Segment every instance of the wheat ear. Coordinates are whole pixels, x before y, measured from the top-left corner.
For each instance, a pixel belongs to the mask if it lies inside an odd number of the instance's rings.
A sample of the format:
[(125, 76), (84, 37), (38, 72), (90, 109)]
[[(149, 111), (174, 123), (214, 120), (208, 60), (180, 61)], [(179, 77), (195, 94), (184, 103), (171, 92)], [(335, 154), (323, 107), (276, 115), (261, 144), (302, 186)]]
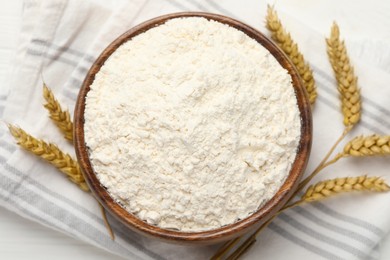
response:
[(369, 191), (382, 192), (390, 190), (390, 186), (380, 177), (369, 177), (365, 176), (339, 178), (322, 181), (314, 185), (309, 186), (302, 198), (303, 201), (306, 202), (318, 201), (339, 193), (345, 192), (360, 191)]
[(349, 141), (344, 147), (343, 151), (335, 156), (333, 159), (327, 162), (321, 166), (320, 170), (336, 162), (340, 159), (346, 157), (355, 157), (378, 156), (385, 156), (390, 155), (390, 136), (386, 135), (387, 136), (382, 136), (374, 134), (375, 135), (363, 136), (358, 136)]
[(36, 138), (30, 135), (20, 128), (12, 125), (8, 125), (10, 132), (20, 146), (26, 150), (36, 155), (55, 166), (59, 170), (65, 174), (68, 178), (70, 180), (79, 186), (83, 191), (90, 191), (85, 181), (78, 164), (76, 160), (72, 159), (70, 155), (61, 151), (56, 145), (52, 144)]
[(315, 103), (317, 96), (317, 91), (312, 71), (309, 65), (305, 60), (302, 54), (299, 50), (297, 44), (293, 40), (291, 36), (283, 27), (282, 23), (278, 17), (277, 13), (272, 7), (268, 5), (266, 20), (266, 25), (267, 29), (271, 32), (271, 37), (277, 44), (289, 57), (297, 69), (302, 79), (307, 92), (309, 97), (310, 103), (313, 104)]
[[(78, 185), (81, 189), (85, 191), (90, 191), (81, 172), (79, 165), (76, 160), (72, 159), (70, 155), (61, 151), (56, 145), (52, 144), (36, 138), (28, 134), (22, 129), (18, 127), (12, 125), (8, 125), (11, 134), (15, 139), (20, 146), (26, 150), (34, 154), (53, 165), (60, 171), (64, 173), (68, 178), (71, 181)], [(105, 210), (99, 202), (99, 205), (101, 209), (102, 217), (108, 232), (112, 240), (114, 240), (115, 236), (111, 227), (108, 221)]]
[[(50, 112), (50, 117), (60, 130), (63, 134), (66, 140), (73, 142), (73, 123), (71, 120), (70, 115), (68, 110), (64, 111), (52, 92), (44, 82), (43, 87), (43, 95), (47, 103), (43, 106)], [(106, 212), (103, 206), (98, 202), (101, 210), (102, 217), (108, 232), (112, 240), (114, 240), (115, 236), (111, 226), (106, 215)], [(86, 191), (89, 188), (86, 186)], [(77, 166), (78, 168), (78, 163)]]
[[(379, 177), (374, 177), (361, 176), (357, 177), (353, 177), (339, 178), (321, 181), (309, 187), (301, 198), (301, 199), (284, 207), (274, 215), (274, 216), (261, 226), (250, 236), (235, 250), (225, 259), (239, 259), (256, 241), (256, 236), (273, 221), (273, 219), (285, 210), (302, 204), (318, 201), (340, 193), (357, 191), (385, 192), (390, 190), (390, 186), (385, 181)], [(223, 252), (223, 254), (219, 252), (219, 256), (223, 256), (227, 252)], [(231, 248), (227, 248), (228, 251)]]
[(331, 29), (331, 33), (330, 37), (326, 39), (327, 45), (327, 51), (331, 65), (335, 74), (338, 85), (338, 90), (340, 95), (342, 107), (342, 111), (344, 118), (344, 126), (351, 127), (358, 123), (361, 117), (361, 101), (360, 90), (357, 85), (357, 78), (354, 73), (354, 70), (349, 59), (344, 41), (340, 41), (340, 34), (338, 25), (334, 23)]
[(52, 92), (47, 86), (44, 82), (43, 85), (43, 96), (46, 102), (43, 106), (49, 111), (50, 117), (60, 130), (63, 134), (66, 139), (72, 142), (73, 142), (73, 124), (70, 117), (69, 111), (67, 110), (64, 111), (61, 106), (57, 99), (54, 96)]
[(300, 183), (298, 188), (294, 194), (294, 196), (304, 188), (312, 179), (315, 176), (324, 168), (329, 165), (346, 156), (345, 154), (339, 154), (332, 160), (328, 161), (329, 158), (333, 153), (335, 149), (339, 144), (359, 121), (361, 117), (361, 100), (360, 91), (357, 85), (357, 77), (354, 75), (353, 68), (350, 63), (344, 42), (340, 40), (339, 33), (339, 28), (335, 22), (331, 30), (331, 35), (329, 39), (326, 39), (328, 56), (336, 77), (338, 84), (338, 89), (342, 106), (342, 111), (344, 119), (343, 122), (346, 127), (341, 135), (313, 172)]
[(387, 155), (390, 155), (390, 136), (382, 136), (374, 134), (369, 136), (358, 136), (353, 139), (346, 144), (343, 152), (343, 156), (356, 156), (354, 157), (363, 156)]

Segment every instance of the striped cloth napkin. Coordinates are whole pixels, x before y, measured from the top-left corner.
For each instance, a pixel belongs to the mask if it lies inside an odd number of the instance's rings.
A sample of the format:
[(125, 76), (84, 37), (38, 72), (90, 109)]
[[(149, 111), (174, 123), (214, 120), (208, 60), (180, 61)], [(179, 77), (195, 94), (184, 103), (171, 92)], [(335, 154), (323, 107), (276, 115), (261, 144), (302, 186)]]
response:
[[(90, 66), (103, 49), (114, 39), (128, 29), (141, 22), (159, 15), (181, 11), (203, 11), (223, 14), (243, 21), (263, 32), (267, 1), (247, 0), (244, 5), (241, 1), (229, 0), (148, 0), (116, 1), (92, 0), (78, 1), (74, 0), (24, 0), (23, 20), (17, 52), (6, 86), (0, 90), (0, 116), (4, 121), (19, 125), (33, 135), (55, 143), (69, 153), (74, 154), (73, 148), (65, 141), (49, 119), (43, 107), (41, 74), (62, 104), (68, 106), (72, 113), (80, 86)], [(80, 190), (52, 167), (19, 148), (15, 143), (5, 127), (0, 126), (0, 205), (25, 217), (129, 259), (207, 259), (219, 246), (190, 247), (173, 245), (146, 238), (127, 230), (113, 218), (108, 217), (117, 238), (112, 242), (106, 231), (98, 205), (91, 195)], [(357, 259), (378, 259), (378, 245), (390, 230), (390, 194), (353, 194), (292, 209), (280, 215), (258, 238), (254, 247), (245, 255), (245, 259)], [(323, 25), (321, 18), (312, 17), (313, 24), (304, 23), (299, 10), (306, 7), (302, 3), (295, 5), (282, 5), (280, 0), (275, 8), (311, 64), (318, 86), (319, 97), (314, 110), (314, 143), (308, 170), (313, 169), (343, 130), (336, 84), (326, 55), (324, 38), (329, 32), (330, 24)], [(390, 66), (389, 38), (365, 38), (357, 33), (346, 43), (362, 89), (364, 111), (361, 123), (350, 136), (365, 133), (390, 134)], [(362, 159), (346, 159), (327, 169), (315, 179), (368, 174), (383, 176), (390, 182), (388, 158), (366, 158)], [(386, 28), (390, 28), (390, 22), (386, 15), (390, 12), (390, 5), (383, 1), (376, 8), (368, 9), (359, 1), (345, 12), (351, 19), (345, 19), (345, 28), (351, 32), (358, 32), (363, 20)], [(338, 6), (330, 7), (324, 3), (337, 3), (333, 1), (320, 1), (316, 7), (311, 6), (311, 1), (305, 3), (311, 8), (321, 10), (322, 15), (347, 10)], [(344, 24), (339, 24), (343, 33)]]

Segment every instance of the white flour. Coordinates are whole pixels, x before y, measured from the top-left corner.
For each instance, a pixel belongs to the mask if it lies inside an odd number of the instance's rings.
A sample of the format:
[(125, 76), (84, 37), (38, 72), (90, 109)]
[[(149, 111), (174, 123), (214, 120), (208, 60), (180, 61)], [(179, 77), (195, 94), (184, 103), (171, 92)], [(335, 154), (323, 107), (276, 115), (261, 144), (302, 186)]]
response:
[(184, 231), (199, 231), (212, 229), (233, 223), (248, 216), (270, 199), (280, 187), (288, 174), (295, 157), (300, 135), (300, 116), (290, 76), (267, 50), (245, 34), (229, 26), (201, 18), (183, 18), (171, 20), (134, 38), (117, 49), (97, 74), (86, 99), (85, 120), (85, 137), (93, 167), (99, 179), (114, 199), (128, 211), (156, 226)]

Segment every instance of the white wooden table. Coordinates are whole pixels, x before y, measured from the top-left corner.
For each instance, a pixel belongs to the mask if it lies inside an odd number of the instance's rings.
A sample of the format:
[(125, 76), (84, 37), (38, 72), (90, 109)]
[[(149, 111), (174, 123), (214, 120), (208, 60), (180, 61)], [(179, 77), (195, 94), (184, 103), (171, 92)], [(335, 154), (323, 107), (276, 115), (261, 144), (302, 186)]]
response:
[[(48, 259), (86, 259), (84, 260), (92, 259), (96, 260), (103, 259), (122, 259), (109, 253), (67, 236), (43, 226), (25, 219), (5, 209), (0, 208), (0, 259), (37, 259), (41, 260)], [(17, 41), (18, 33), (21, 21), (22, 0), (0, 0), (0, 82), (4, 82), (6, 75)], [(388, 238), (383, 243), (381, 250), (382, 254), (380, 259), (385, 260), (390, 259), (390, 239)], [(328, 29), (329, 21), (324, 20), (322, 24), (317, 25)], [(306, 15), (304, 19), (310, 20), (310, 10), (305, 10)], [(305, 5), (309, 3), (303, 0), (299, 2), (308, 8), (312, 5)], [(291, 8), (299, 9), (301, 5), (291, 4)]]

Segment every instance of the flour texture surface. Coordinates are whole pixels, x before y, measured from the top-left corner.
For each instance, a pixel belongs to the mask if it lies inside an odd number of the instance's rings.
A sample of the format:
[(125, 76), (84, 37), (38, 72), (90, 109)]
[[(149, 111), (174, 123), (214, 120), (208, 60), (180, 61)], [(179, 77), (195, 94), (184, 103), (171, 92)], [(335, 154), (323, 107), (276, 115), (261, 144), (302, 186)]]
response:
[(195, 17), (172, 19), (135, 37), (118, 48), (108, 59), (97, 74), (86, 99), (85, 118), (85, 141), (90, 153), (91, 163), (100, 181), (107, 189), (110, 195), (128, 211), (149, 223), (164, 228), (188, 232), (209, 230), (233, 223), (250, 215), (272, 198), (285, 180), (295, 158), (300, 136), (300, 117), (291, 77), (268, 51), (254, 40), (239, 30), (215, 21)]

